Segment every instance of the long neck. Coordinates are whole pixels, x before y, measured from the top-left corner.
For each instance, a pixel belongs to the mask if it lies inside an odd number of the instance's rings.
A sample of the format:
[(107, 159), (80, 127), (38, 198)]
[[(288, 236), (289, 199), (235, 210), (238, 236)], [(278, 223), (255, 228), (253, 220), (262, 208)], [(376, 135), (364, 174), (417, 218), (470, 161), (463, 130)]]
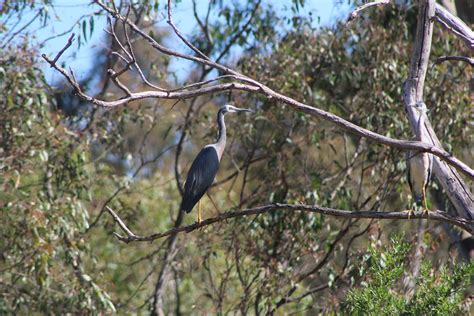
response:
[(419, 141), (423, 141), (422, 137), (423, 133), (422, 131), (424, 126), (425, 117), (425, 113), (423, 112), (421, 112), (419, 116), (417, 129), (416, 130), (415, 132), (416, 136), (416, 140)]
[(217, 117), (217, 124), (218, 122), (219, 132), (217, 141), (215, 144), (216, 149), (217, 149), (219, 159), (219, 161), (222, 156), (226, 143), (226, 128), (224, 119), (224, 115), (223, 111), (219, 111)]

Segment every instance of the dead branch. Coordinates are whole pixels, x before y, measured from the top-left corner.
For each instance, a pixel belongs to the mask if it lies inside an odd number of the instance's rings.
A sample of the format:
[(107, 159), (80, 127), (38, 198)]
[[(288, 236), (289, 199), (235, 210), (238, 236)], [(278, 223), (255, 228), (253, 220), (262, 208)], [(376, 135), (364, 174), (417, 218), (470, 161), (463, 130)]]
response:
[(367, 3), (364, 4), (356, 8), (349, 16), (346, 22), (346, 26), (347, 25), (354, 20), (359, 17), (360, 13), (364, 10), (373, 6), (378, 6), (387, 5), (391, 5), (390, 0), (378, 0), (380, 1), (375, 1)]
[(51, 67), (55, 68), (54, 67), (53, 64), (56, 64), (59, 59), (62, 55), (72, 44), (74, 40), (75, 33), (72, 33), (70, 37), (68, 39), (66, 44), (58, 53), (55, 57), (52, 62), (52, 65), (50, 62)]
[(474, 33), (462, 20), (457, 17), (453, 15), (440, 4), (435, 4), (435, 15), (433, 18), (450, 31), (458, 37), (467, 43), (472, 50), (474, 47)]
[[(443, 147), (431, 125), (429, 119), (423, 113), (425, 122), (420, 131), (417, 123), (420, 117), (420, 113), (411, 106), (424, 101), (423, 92), (425, 79), (427, 71), (431, 49), (431, 44), (433, 32), (433, 18), (436, 13), (436, 5), (434, 0), (425, 0), (421, 2), (420, 6), (416, 36), (409, 71), (409, 75), (404, 85), (404, 95), (405, 109), (414, 134), (419, 135), (421, 140), (429, 142), (435, 147), (441, 149)], [(474, 219), (474, 199), (467, 186), (457, 172), (457, 171), (436, 156), (433, 160), (433, 171), (445, 191), (456, 208), (457, 215), (470, 220)]]
[(175, 25), (172, 18), (172, 5), (171, 0), (168, 0), (168, 18), (167, 22), (172, 28), (177, 36), (191, 49), (201, 57), (204, 59), (210, 60), (208, 59), (210, 58), (203, 53), (196, 47), (186, 39)]
[(463, 56), (442, 56), (437, 58), (434, 64), (436, 65), (447, 61), (460, 61), (468, 63), (470, 66), (474, 67), (474, 58), (471, 58)]
[(137, 235), (130, 230), (113, 210), (107, 206), (107, 210), (111, 215), (115, 221), (126, 234), (126, 237), (114, 232), (114, 235), (121, 241), (127, 243), (138, 241), (142, 242), (145, 241), (149, 242), (158, 239), (178, 234), (183, 232), (188, 233), (200, 228), (204, 227), (233, 218), (263, 214), (273, 211), (302, 212), (309, 212), (338, 217), (343, 218), (362, 218), (388, 220), (413, 220), (422, 218), (449, 223), (462, 229), (470, 233), (474, 233), (474, 221), (469, 221), (462, 218), (453, 216), (438, 210), (432, 211), (428, 214), (421, 211), (416, 211), (412, 214), (405, 212), (354, 211), (344, 210), (322, 207), (315, 205), (304, 205), (282, 204), (277, 203), (243, 210), (226, 212), (214, 217), (209, 218), (201, 222), (185, 226), (173, 228), (165, 232), (143, 236)]

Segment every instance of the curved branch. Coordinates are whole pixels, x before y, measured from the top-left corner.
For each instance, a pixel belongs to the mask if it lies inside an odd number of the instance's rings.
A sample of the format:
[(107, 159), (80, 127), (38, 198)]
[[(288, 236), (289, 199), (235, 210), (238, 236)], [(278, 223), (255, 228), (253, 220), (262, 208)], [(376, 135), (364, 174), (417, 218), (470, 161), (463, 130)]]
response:
[[(268, 87), (256, 81), (216, 63), (191, 56), (188, 58), (207, 65), (211, 64), (215, 68), (228, 70), (236, 79), (248, 83), (246, 84), (235, 82), (219, 84), (185, 91), (148, 91), (132, 93), (129, 95), (120, 99), (111, 101), (103, 101), (90, 96), (83, 92), (74, 76), (44, 54), (41, 55), (49, 64), (63, 75), (72, 86), (79, 97), (98, 106), (105, 107), (114, 107), (126, 104), (133, 101), (150, 98), (165, 99), (185, 99), (194, 98), (203, 95), (234, 90), (244, 91), (262, 94), (269, 99), (275, 100), (286, 104), (298, 111), (329, 121), (350, 132), (378, 143), (401, 149), (432, 153), (450, 164), (468, 176), (474, 179), (474, 170), (448, 152), (430, 144), (421, 142), (400, 140), (384, 136), (361, 127), (338, 116), (329, 112), (310, 106), (274, 91)], [(130, 21), (129, 24), (135, 25)]]
[(359, 17), (360, 13), (364, 10), (368, 8), (373, 6), (390, 5), (390, 0), (377, 0), (379, 1), (375, 1), (367, 3), (366, 3), (356, 8), (349, 16), (346, 22), (346, 26), (347, 25), (352, 21)]
[(344, 218), (362, 218), (400, 220), (411, 220), (423, 218), (442, 222), (446, 222), (459, 227), (472, 234), (474, 233), (474, 221), (469, 221), (459, 217), (452, 216), (444, 212), (438, 210), (427, 213), (421, 211), (417, 211), (413, 213), (403, 212), (354, 211), (343, 210), (323, 207), (315, 205), (304, 205), (282, 204), (277, 203), (238, 211), (232, 211), (221, 214), (215, 217), (209, 218), (201, 222), (185, 226), (173, 228), (165, 232), (142, 236), (134, 234), (123, 222), (120, 218), (111, 208), (107, 206), (107, 210), (127, 236), (123, 236), (115, 232), (113, 234), (121, 241), (127, 243), (138, 241), (152, 241), (169, 236), (173, 236), (184, 232), (188, 233), (200, 228), (207, 226), (233, 218), (263, 214), (271, 211), (304, 212), (310, 212)]
[(474, 58), (471, 58), (463, 56), (440, 56), (442, 57), (438, 57), (434, 63), (436, 65), (442, 63), (446, 61), (460, 61), (468, 63), (470, 66), (474, 67)]

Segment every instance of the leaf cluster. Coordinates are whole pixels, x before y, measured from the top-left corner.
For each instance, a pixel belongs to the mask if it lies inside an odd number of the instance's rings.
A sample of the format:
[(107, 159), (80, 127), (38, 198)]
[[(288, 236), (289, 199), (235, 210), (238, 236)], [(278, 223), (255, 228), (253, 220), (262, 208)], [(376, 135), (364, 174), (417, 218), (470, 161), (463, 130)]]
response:
[(457, 315), (467, 313), (467, 307), (464, 303), (464, 295), (474, 275), (474, 266), (472, 262), (463, 264), (450, 268), (446, 265), (436, 268), (430, 263), (429, 259), (423, 258), (420, 273), (416, 278), (414, 291), (407, 291), (406, 282), (402, 281), (409, 276), (410, 264), (407, 256), (413, 247), (399, 237), (393, 237), (390, 244), (383, 246), (375, 242), (370, 245), (369, 252), (363, 259), (364, 263), (359, 271), (362, 278), (361, 287), (350, 290), (343, 305), (342, 312), (354, 315)]

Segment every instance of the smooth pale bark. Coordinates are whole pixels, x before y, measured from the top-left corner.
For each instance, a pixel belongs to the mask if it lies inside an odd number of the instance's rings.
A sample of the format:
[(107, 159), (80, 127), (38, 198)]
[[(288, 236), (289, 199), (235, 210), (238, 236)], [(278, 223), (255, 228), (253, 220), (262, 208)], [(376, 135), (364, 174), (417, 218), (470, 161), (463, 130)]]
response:
[[(420, 7), (415, 43), (410, 66), (409, 77), (405, 83), (404, 90), (404, 99), (406, 112), (413, 131), (416, 136), (417, 126), (420, 113), (414, 110), (413, 105), (419, 102), (423, 102), (423, 89), (430, 53), (433, 28), (433, 24), (435, 13), (435, 0), (423, 1)], [(474, 219), (474, 198), (468, 187), (455, 169), (448, 165), (434, 155), (433, 168), (433, 172), (441, 184), (444, 190), (455, 207), (458, 216), (468, 220)], [(429, 139), (433, 145), (439, 148), (443, 148), (432, 127), (428, 118), (426, 116), (424, 125), (419, 132), (423, 134), (423, 139)]]

